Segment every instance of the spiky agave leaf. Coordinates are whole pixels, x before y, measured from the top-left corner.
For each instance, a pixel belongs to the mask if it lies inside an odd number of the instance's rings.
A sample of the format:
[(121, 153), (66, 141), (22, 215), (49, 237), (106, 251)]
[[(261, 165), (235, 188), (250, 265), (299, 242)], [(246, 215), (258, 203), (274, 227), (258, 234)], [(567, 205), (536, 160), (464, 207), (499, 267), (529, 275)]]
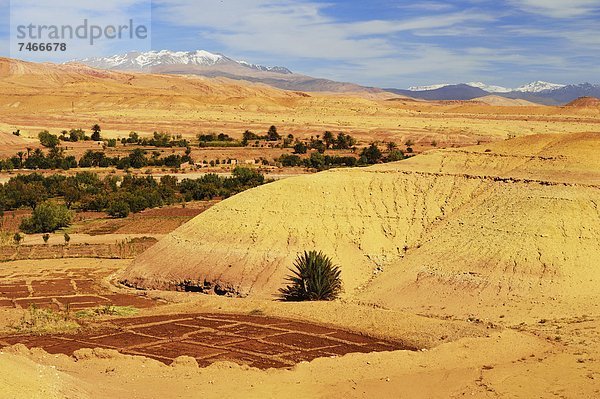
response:
[(340, 267), (334, 265), (331, 259), (321, 252), (312, 251), (308, 252), (305, 251), (304, 254), (299, 255), (294, 264), (294, 268), (290, 269), (291, 273), (285, 280), (290, 283), (286, 288), (280, 289), (281, 298), (287, 301), (329, 301), (337, 298), (342, 288)]

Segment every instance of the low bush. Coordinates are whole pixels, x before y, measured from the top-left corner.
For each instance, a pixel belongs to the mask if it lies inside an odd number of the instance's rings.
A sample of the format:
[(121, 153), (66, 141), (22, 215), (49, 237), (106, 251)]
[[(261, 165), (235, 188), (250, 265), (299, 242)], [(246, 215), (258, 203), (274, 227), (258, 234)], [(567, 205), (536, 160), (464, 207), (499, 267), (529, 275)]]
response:
[(339, 295), (342, 289), (341, 272), (338, 266), (334, 265), (331, 259), (321, 252), (312, 251), (299, 255), (294, 264), (294, 268), (289, 270), (293, 273), (285, 279), (290, 283), (287, 287), (280, 289), (281, 298), (286, 301), (331, 301), (336, 299)]

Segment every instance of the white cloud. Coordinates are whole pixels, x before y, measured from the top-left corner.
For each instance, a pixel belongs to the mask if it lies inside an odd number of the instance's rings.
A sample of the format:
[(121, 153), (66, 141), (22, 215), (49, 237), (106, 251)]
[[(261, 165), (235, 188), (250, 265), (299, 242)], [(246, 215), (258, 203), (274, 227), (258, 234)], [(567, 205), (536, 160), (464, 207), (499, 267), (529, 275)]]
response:
[[(366, 19), (354, 22), (341, 21), (334, 16), (335, 6), (310, 0), (227, 0), (223, 1), (155, 0), (156, 9), (153, 17), (172, 26), (189, 28), (198, 32), (198, 42), (202, 47), (212, 40), (210, 47), (231, 56), (238, 56), (258, 62), (282, 64), (297, 69), (294, 64), (302, 65), (301, 72), (312, 75), (367, 84), (393, 86), (430, 76), (432, 81), (444, 80), (457, 81), (482, 76), (500, 77), (529, 74), (536, 75), (542, 71), (574, 70), (575, 66), (567, 64), (571, 49), (557, 38), (532, 46), (526, 39), (517, 43), (520, 47), (514, 48), (514, 35), (510, 27), (501, 25), (504, 18), (513, 18), (514, 14), (487, 8), (489, 1), (471, 0), (471, 8), (444, 7), (442, 3), (434, 1), (409, 5), (389, 6), (399, 10), (412, 8), (410, 18)], [(582, 15), (600, 2), (585, 0), (508, 0), (513, 4), (527, 11), (550, 14), (554, 16)], [(583, 40), (578, 33), (578, 26), (564, 27), (563, 31), (573, 31), (567, 40)], [(484, 51), (472, 48), (474, 40), (491, 48)], [(565, 24), (575, 22), (564, 19)]]
[(535, 13), (554, 18), (568, 18), (584, 16), (589, 13), (599, 11), (600, 9), (600, 0), (510, 0), (510, 3), (528, 12)]
[(202, 28), (209, 31), (203, 35), (225, 45), (228, 51), (270, 54), (276, 54), (281, 57), (315, 58), (323, 60), (343, 60), (348, 61), (393, 56), (402, 44), (395, 42), (393, 36), (398, 33), (451, 27), (476, 22), (488, 21), (493, 18), (485, 13), (467, 11), (412, 18), (404, 20), (368, 20), (356, 22), (340, 22), (326, 15), (325, 11), (329, 6), (319, 3), (294, 0), (233, 0), (225, 2), (196, 2), (185, 0), (157, 0), (158, 10), (154, 13), (155, 17), (174, 24)]

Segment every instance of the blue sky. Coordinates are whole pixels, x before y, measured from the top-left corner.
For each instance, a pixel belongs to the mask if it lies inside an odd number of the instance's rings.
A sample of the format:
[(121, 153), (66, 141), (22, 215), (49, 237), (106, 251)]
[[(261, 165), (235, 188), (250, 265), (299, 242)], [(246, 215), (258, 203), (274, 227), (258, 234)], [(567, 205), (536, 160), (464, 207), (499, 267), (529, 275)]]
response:
[[(449, 2), (440, 1), (344, 0), (153, 0), (119, 0), (87, 1), (45, 0), (13, 0), (24, 15), (28, 10), (50, 14), (64, 7), (54, 18), (76, 20), (83, 15), (92, 15), (98, 21), (108, 23), (118, 17), (149, 18), (150, 6), (152, 11), (152, 39), (144, 42), (109, 42), (89, 47), (75, 47), (76, 58), (139, 49), (206, 50), (266, 65), (282, 65), (300, 73), (382, 87), (407, 87), (413, 85), (478, 81), (512, 87), (537, 79), (561, 83), (600, 82), (600, 0), (461, 0)], [(8, 15), (15, 13), (7, 0), (0, 0), (0, 52), (3, 56), (11, 55), (7, 45), (11, 35)], [(56, 56), (45, 54), (46, 60), (61, 61)], [(15, 58), (28, 58), (12, 51)]]

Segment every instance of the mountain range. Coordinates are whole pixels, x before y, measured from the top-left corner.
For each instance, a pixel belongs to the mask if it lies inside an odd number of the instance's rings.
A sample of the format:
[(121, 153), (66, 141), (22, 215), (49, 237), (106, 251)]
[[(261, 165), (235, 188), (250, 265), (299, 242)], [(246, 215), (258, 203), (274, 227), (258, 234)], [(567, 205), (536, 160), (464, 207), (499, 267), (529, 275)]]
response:
[[(556, 90), (564, 87), (567, 85), (546, 82), (542, 81), (537, 81), (524, 85), (514, 89), (500, 86), (491, 85), (481, 82), (476, 82), (464, 83), (468, 86), (481, 89), (489, 93), (504, 93), (515, 92), (537, 93), (549, 90)], [(407, 90), (414, 91), (428, 91), (435, 90), (450, 86), (456, 86), (451, 84), (438, 84), (436, 85), (411, 87)]]
[(600, 97), (600, 86), (588, 83), (567, 85), (541, 81), (537, 81), (515, 88), (510, 88), (478, 82), (455, 84), (440, 84), (428, 86), (417, 86), (406, 89), (382, 89), (318, 78), (296, 73), (283, 66), (264, 66), (234, 59), (223, 55), (202, 50), (187, 52), (163, 51), (133, 52), (107, 57), (90, 58), (71, 61), (99, 69), (167, 74), (195, 75), (207, 77), (220, 77), (266, 84), (284, 90), (315, 92), (354, 92), (384, 95), (388, 93), (424, 100), (471, 100), (491, 95), (501, 96), (510, 99), (523, 100), (546, 105), (563, 105), (581, 97)]
[(530, 102), (547, 105), (564, 105), (581, 97), (600, 97), (600, 86), (588, 83), (565, 85), (540, 81), (536, 81), (514, 89), (489, 85), (479, 82), (456, 84), (443, 84), (428, 86), (418, 86), (407, 89), (385, 89), (391, 92), (397, 94), (425, 100), (451, 101), (456, 100), (471, 100), (487, 96), (491, 94), (511, 99), (525, 100)]
[(187, 52), (178, 52), (166, 50), (160, 51), (134, 52), (106, 57), (89, 58), (71, 61), (71, 63), (79, 63), (98, 69), (166, 74), (194, 75), (208, 77), (220, 77), (266, 84), (270, 86), (286, 90), (314, 92), (351, 92), (386, 93), (380, 89), (366, 87), (351, 83), (333, 81), (326, 79), (317, 78), (295, 73), (287, 68), (280, 66), (265, 66), (237, 60), (223, 55), (202, 50)]

